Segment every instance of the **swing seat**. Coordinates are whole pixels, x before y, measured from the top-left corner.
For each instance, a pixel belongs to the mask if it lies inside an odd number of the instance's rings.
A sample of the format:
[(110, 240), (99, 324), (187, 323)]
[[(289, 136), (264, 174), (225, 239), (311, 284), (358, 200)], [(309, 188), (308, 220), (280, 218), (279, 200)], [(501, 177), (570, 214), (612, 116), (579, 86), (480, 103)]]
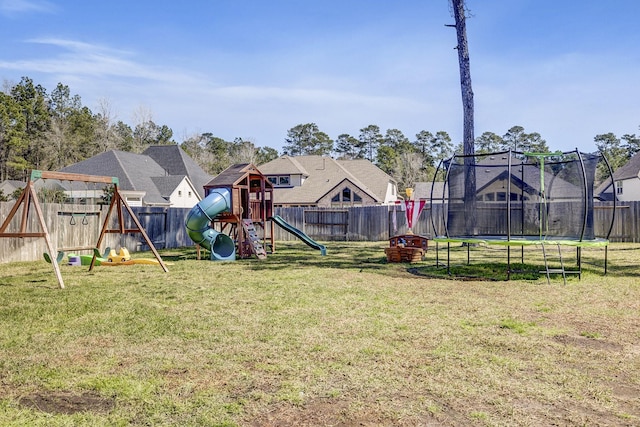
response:
[[(56, 259), (56, 261), (59, 265), (60, 264), (64, 256), (64, 252), (62, 251), (58, 251)], [(43, 256), (46, 262), (51, 264), (52, 263), (52, 259), (49, 253), (45, 252), (44, 251)]]

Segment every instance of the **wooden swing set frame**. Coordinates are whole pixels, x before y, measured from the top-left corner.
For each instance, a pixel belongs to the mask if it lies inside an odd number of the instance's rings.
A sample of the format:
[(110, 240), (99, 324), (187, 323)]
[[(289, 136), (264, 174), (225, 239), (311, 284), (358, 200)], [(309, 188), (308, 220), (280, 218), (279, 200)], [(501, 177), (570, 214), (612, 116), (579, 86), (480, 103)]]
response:
[[(32, 170), (31, 174), (24, 189), (4, 221), (0, 227), (0, 238), (44, 238), (48, 249), (55, 274), (60, 288), (64, 289), (64, 283), (59, 265), (55, 255), (57, 252), (54, 248), (35, 189), (34, 182), (40, 179), (56, 179), (62, 181), (78, 181), (88, 183), (100, 183), (112, 185), (114, 189), (110, 204), (97, 242), (95, 247), (77, 248), (75, 249), (99, 249), (104, 238), (107, 233), (125, 234), (130, 233), (140, 233), (151, 250), (164, 272), (169, 271), (137, 217), (118, 190), (119, 181), (117, 177), (99, 176), (59, 172)], [(27, 230), (28, 218), (31, 205), (35, 210), (41, 230), (37, 232)], [(21, 205), (22, 211), (19, 232), (6, 232), (7, 228), (16, 214)], [(125, 209), (130, 216), (136, 227), (132, 229), (126, 229), (123, 219)], [(117, 222), (115, 228), (109, 228), (109, 223), (114, 210), (117, 209)], [(95, 251), (89, 268), (90, 272), (96, 264), (96, 256)]]

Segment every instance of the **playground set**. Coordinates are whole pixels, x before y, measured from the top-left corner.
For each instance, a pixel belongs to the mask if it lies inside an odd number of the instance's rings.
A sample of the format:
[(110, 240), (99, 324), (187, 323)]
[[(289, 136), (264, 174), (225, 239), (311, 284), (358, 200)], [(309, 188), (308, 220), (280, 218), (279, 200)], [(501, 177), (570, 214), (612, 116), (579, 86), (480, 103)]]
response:
[[(167, 267), (133, 211), (119, 192), (119, 182), (117, 177), (100, 176), (33, 170), (24, 189), (0, 227), (0, 238), (44, 238), (48, 252), (43, 253), (44, 258), (52, 264), (60, 288), (65, 288), (59, 264), (63, 258), (65, 252), (92, 251), (93, 255), (85, 256), (71, 255), (76, 266), (79, 260), (81, 265), (89, 264), (89, 272), (97, 265), (127, 265), (135, 263), (149, 263), (158, 265), (167, 273)], [(112, 186), (111, 200), (96, 244), (69, 248), (55, 248), (49, 232), (35, 185), (36, 181), (48, 179), (76, 183), (93, 183), (99, 185)], [(156, 258), (152, 260), (132, 260), (126, 248), (121, 248), (119, 254), (112, 250), (107, 250), (108, 256), (100, 257), (100, 248), (106, 235), (111, 233), (125, 234), (132, 233), (140, 233)], [(39, 230), (28, 230), (29, 218), (32, 209), (35, 210)], [(124, 223), (127, 215), (136, 228), (126, 228)], [(19, 224), (13, 219), (22, 207)], [(75, 223), (74, 214), (70, 220)], [(112, 227), (111, 222), (116, 222)]]
[(303, 232), (273, 213), (273, 185), (253, 164), (245, 163), (231, 166), (217, 176), (205, 186), (206, 197), (191, 209), (184, 224), (190, 237), (197, 245), (199, 259), (201, 246), (210, 252), (210, 261), (232, 261), (238, 258), (248, 258), (255, 255), (258, 259), (266, 259), (268, 250), (275, 253), (274, 225), (277, 225), (300, 239), (309, 246), (320, 251), (322, 255), (326, 255), (326, 248), (312, 239)]
[[(524, 264), (524, 246), (542, 246), (546, 275), (561, 274), (565, 281), (568, 274), (581, 274), (581, 247), (605, 247), (604, 271), (606, 275), (608, 238), (613, 226), (613, 216), (606, 238), (595, 237), (593, 211), (593, 190), (597, 165), (602, 159), (611, 172), (607, 159), (601, 155), (581, 153), (577, 150), (564, 153), (527, 153), (511, 151), (469, 156), (455, 155), (438, 166), (436, 177), (444, 172), (445, 185), (441, 203), (442, 218), (436, 223), (431, 205), (432, 237), (416, 235), (411, 230), (425, 206), (425, 200), (412, 201), (410, 189), (407, 200), (400, 202), (407, 218), (408, 231), (404, 234), (391, 237), (385, 251), (388, 262), (418, 262), (424, 260), (431, 239), (435, 244), (436, 265), (440, 266), (438, 244), (447, 243), (447, 271), (450, 272), (450, 243), (461, 243), (469, 248), (472, 244), (499, 245), (507, 248), (507, 275), (511, 273), (511, 247), (521, 246), (521, 259)], [(65, 251), (72, 252), (69, 257), (70, 265), (89, 265), (89, 270), (98, 265), (154, 264), (168, 270), (135, 214), (118, 191), (118, 178), (33, 170), (25, 188), (0, 227), (0, 238), (44, 238), (48, 252), (42, 254), (53, 266), (60, 288), (65, 288), (59, 266)], [(192, 208), (185, 221), (186, 233), (196, 243), (200, 259), (200, 246), (210, 252), (210, 261), (228, 261), (255, 256), (265, 260), (268, 251), (275, 253), (274, 229), (276, 225), (293, 234), (309, 246), (326, 256), (326, 248), (273, 212), (273, 185), (254, 164), (236, 164), (225, 170), (205, 186), (206, 197)], [(42, 179), (100, 184), (112, 187), (111, 200), (96, 245), (67, 248), (55, 248), (46, 225), (34, 183)], [(108, 248), (104, 254), (99, 253), (104, 237), (110, 233), (140, 233), (156, 259), (132, 259), (126, 248), (120, 248), (120, 253)], [(561, 246), (576, 247), (576, 269), (566, 269), (562, 257)], [(560, 268), (549, 268), (548, 246), (557, 246)], [(35, 210), (40, 230), (27, 230), (30, 209)], [(125, 228), (124, 215), (128, 215), (136, 228)], [(92, 255), (75, 255), (76, 251), (90, 250)], [(109, 227), (114, 212), (116, 227)], [(21, 207), (20, 221), (13, 221)]]

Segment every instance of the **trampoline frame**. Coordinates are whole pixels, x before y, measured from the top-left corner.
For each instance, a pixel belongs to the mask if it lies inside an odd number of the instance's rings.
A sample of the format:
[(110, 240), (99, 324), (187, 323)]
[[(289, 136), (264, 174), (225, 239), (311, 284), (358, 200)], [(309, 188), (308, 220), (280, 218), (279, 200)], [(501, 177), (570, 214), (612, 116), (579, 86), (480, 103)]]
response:
[[(511, 246), (521, 246), (521, 262), (524, 263), (524, 247), (534, 245), (552, 245), (557, 246), (559, 251), (561, 246), (567, 246), (576, 247), (577, 271), (567, 271), (567, 273), (576, 273), (580, 277), (582, 272), (581, 257), (581, 248), (586, 247), (604, 247), (604, 274), (607, 274), (609, 237), (612, 231), (615, 219), (616, 203), (614, 198), (611, 220), (606, 236), (602, 238), (584, 239), (590, 205), (592, 210), (594, 206), (586, 201), (582, 215), (582, 225), (579, 238), (563, 236), (547, 236), (548, 226), (543, 232), (543, 215), (548, 222), (548, 216), (542, 214), (543, 204), (546, 205), (546, 199), (544, 183), (544, 159), (548, 157), (575, 154), (579, 160), (582, 180), (583, 196), (593, 195), (593, 188), (588, 188), (589, 182), (587, 176), (582, 153), (577, 149), (566, 152), (544, 153), (533, 153), (517, 152), (511, 150), (493, 153), (486, 153), (471, 155), (455, 155), (448, 159), (440, 161), (434, 175), (432, 186), (430, 217), (435, 236), (432, 240), (436, 243), (436, 265), (440, 267), (439, 256), (439, 243), (447, 243), (447, 273), (451, 275), (450, 264), (450, 243), (461, 243), (467, 246), (467, 264), (470, 265), (470, 246), (476, 244), (507, 246), (507, 281), (512, 273), (511, 266)], [(448, 207), (449, 201), (448, 195), (450, 173), (456, 158), (464, 158), (484, 156), (499, 156), (507, 154), (507, 169), (508, 175), (506, 193), (506, 234), (491, 235), (453, 236), (449, 234), (447, 213), (449, 209), (442, 209), (442, 223), (444, 227), (444, 234), (439, 234), (433, 215), (433, 190), (435, 181), (441, 170), (445, 170), (443, 165), (447, 164), (441, 202), (444, 207)], [(541, 200), (539, 209), (541, 213), (540, 218), (539, 235), (512, 235), (511, 228), (511, 202), (512, 160), (514, 154), (538, 158), (541, 171), (540, 176), (540, 186)], [(613, 186), (613, 172), (609, 162), (601, 151), (598, 156), (603, 160), (609, 172), (609, 178)], [(465, 165), (469, 164), (468, 160), (464, 159)]]

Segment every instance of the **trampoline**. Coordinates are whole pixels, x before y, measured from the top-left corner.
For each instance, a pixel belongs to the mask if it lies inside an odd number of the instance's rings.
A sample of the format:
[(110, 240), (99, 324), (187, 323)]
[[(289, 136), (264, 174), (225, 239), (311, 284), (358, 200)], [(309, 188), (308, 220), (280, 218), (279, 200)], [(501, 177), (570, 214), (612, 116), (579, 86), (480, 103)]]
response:
[[(432, 199), (431, 220), (435, 236), (432, 240), (436, 243), (436, 257), (439, 265), (439, 243), (447, 243), (447, 268), (450, 272), (450, 243), (472, 244), (499, 245), (507, 247), (508, 277), (511, 272), (511, 247), (520, 245), (522, 262), (524, 263), (524, 246), (542, 246), (546, 274), (561, 273), (566, 282), (566, 273), (581, 274), (581, 247), (604, 247), (604, 271), (606, 275), (609, 236), (613, 227), (613, 215), (605, 236), (596, 236), (594, 224), (594, 208), (593, 189), (598, 165), (601, 161), (613, 176), (608, 160), (601, 154), (585, 153), (576, 151), (548, 153), (532, 153), (509, 151), (485, 154), (456, 155), (440, 163), (434, 176), (444, 176), (445, 187), (441, 200)], [(562, 261), (561, 246), (576, 247), (577, 270), (566, 270)], [(546, 246), (557, 246), (561, 269), (550, 269), (547, 260)], [(435, 218), (433, 203), (442, 203), (441, 218)]]

